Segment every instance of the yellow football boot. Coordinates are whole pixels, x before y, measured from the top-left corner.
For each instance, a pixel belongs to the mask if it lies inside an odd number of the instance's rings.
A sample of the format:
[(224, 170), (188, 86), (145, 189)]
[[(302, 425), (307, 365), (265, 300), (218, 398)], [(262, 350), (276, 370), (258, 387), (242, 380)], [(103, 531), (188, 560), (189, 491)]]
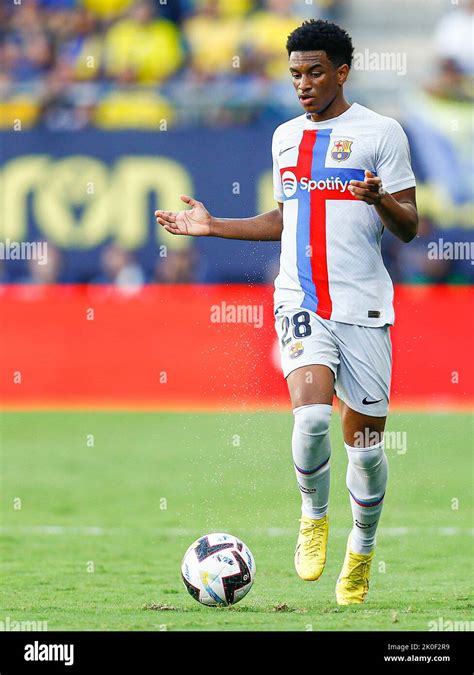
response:
[(359, 554), (355, 553), (350, 550), (350, 536), (349, 536), (344, 563), (336, 585), (336, 598), (339, 605), (359, 604), (364, 602), (369, 589), (369, 579), (372, 560), (374, 555), (374, 550), (367, 554)]
[(302, 580), (311, 581), (316, 581), (321, 575), (325, 566), (328, 535), (328, 515), (315, 521), (303, 515), (300, 521), (300, 529), (294, 557), (296, 571)]

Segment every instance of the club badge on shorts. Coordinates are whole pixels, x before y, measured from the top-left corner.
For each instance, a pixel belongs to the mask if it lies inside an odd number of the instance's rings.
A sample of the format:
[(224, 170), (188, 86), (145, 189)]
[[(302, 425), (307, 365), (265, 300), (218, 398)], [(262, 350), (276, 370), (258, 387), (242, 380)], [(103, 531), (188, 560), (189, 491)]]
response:
[(297, 358), (298, 357), (303, 353), (304, 349), (303, 342), (299, 341), (290, 346), (289, 351), (289, 357), (293, 359)]
[(351, 153), (351, 148), (353, 141), (345, 140), (338, 140), (334, 142), (333, 147), (331, 151), (331, 156), (333, 160), (340, 162), (348, 159)]

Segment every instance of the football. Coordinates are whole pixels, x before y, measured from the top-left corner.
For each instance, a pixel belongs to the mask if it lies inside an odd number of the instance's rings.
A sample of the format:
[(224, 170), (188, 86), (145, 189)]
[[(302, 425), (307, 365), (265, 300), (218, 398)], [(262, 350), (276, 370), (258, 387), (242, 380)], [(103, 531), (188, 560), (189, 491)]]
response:
[(229, 606), (237, 603), (248, 593), (254, 583), (256, 567), (253, 555), (245, 544), (234, 536), (224, 533), (212, 533), (199, 538), (189, 547), (184, 556), (181, 567), (182, 579), (190, 595), (199, 602), (207, 606)]

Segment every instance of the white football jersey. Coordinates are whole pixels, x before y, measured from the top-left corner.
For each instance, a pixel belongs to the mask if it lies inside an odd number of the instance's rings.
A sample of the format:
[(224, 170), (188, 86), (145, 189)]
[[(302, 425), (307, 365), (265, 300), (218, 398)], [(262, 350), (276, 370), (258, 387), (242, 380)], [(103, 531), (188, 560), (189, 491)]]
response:
[(304, 114), (281, 125), (275, 131), (272, 142), (274, 198), (283, 204), (283, 226), (279, 275), (275, 281), (274, 307), (310, 309), (323, 318), (351, 324), (374, 327), (394, 323), (393, 286), (381, 256), (381, 241), (383, 226), (375, 207), (356, 199), (348, 190), (350, 179), (364, 180), (364, 170), (369, 170), (381, 178), (384, 189), (391, 194), (415, 186), (415, 178), (411, 167), (408, 140), (399, 123), (354, 102), (348, 110), (339, 116), (317, 124)]

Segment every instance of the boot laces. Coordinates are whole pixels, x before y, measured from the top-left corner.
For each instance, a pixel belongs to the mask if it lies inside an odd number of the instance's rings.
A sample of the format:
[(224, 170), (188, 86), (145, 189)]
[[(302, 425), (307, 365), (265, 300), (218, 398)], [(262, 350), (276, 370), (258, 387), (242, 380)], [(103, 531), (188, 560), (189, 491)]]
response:
[(301, 533), (304, 537), (303, 547), (306, 553), (310, 556), (316, 556), (320, 549), (324, 535), (324, 529), (317, 520), (315, 523), (307, 524), (301, 528)]
[(361, 584), (367, 584), (368, 582), (370, 560), (357, 560), (354, 566), (351, 566), (350, 576), (346, 577), (347, 582), (352, 586), (359, 588)]

